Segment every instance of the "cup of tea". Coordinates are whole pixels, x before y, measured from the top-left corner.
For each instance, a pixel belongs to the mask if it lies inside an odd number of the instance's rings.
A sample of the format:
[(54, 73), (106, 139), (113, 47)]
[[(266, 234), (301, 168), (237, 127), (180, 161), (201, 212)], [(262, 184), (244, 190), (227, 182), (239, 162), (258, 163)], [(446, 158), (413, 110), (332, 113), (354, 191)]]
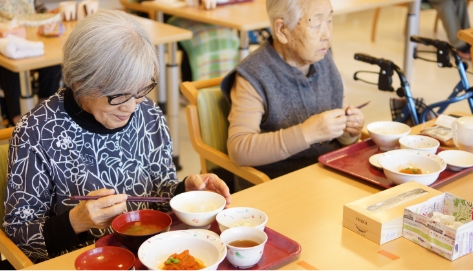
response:
[(250, 268), (260, 261), (264, 251), (264, 248), (268, 238), (266, 233), (262, 230), (256, 228), (245, 226), (236, 227), (230, 228), (221, 233), (220, 237), (222, 241), (227, 247), (227, 253), (226, 258), (231, 264), (237, 268), (244, 269)]
[(461, 117), (456, 120), (452, 123), (452, 135), (454, 142), (458, 149), (473, 153), (473, 116), (464, 116), (466, 117)]

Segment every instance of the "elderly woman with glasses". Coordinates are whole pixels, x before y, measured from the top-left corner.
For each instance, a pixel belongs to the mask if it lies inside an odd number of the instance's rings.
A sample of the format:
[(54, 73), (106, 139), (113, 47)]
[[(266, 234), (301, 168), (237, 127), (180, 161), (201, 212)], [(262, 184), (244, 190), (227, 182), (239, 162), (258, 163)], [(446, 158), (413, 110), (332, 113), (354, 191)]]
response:
[(230, 157), (239, 165), (253, 166), (266, 173), (271, 179), (307, 166), (316, 163), (319, 156), (356, 141), (361, 133), (364, 122), (364, 116), (360, 110), (345, 103), (342, 79), (334, 63), (330, 52), (333, 12), (330, 0), (266, 0), (266, 6), (271, 25), (272, 35), (269, 40), (240, 63), (222, 82), (221, 86), (223, 93), (231, 102), (231, 109), (229, 117), (229, 136), (227, 144)]
[[(92, 244), (99, 238), (111, 232), (110, 224), (113, 218), (125, 211), (141, 209), (152, 209), (169, 210), (169, 203), (126, 202), (127, 196), (146, 196), (171, 197), (179, 193), (192, 190), (207, 190), (216, 192), (224, 196), (229, 204), (231, 199), (227, 185), (214, 174), (191, 175), (181, 182), (177, 179), (175, 166), (172, 161), (172, 143), (167, 125), (162, 112), (153, 101), (145, 97), (155, 86), (158, 73), (157, 53), (149, 36), (132, 16), (120, 11), (107, 10), (90, 15), (77, 24), (64, 45), (63, 73), (67, 87), (22, 117), (15, 129), (10, 143), (8, 173), (8, 184), (5, 207), (4, 227), (7, 234), (34, 263)], [(69, 198), (78, 195), (101, 196), (96, 200), (75, 201)]]

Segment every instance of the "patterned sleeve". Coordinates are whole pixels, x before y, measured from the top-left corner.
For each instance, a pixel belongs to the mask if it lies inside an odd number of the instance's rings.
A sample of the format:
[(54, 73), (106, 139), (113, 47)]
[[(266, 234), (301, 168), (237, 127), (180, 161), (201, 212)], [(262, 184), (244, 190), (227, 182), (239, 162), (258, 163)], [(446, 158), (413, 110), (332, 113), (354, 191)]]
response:
[(7, 234), (18, 247), (32, 260), (39, 259), (44, 259), (48, 257), (43, 234), (43, 228), (45, 221), (50, 214), (51, 184), (50, 178), (51, 170), (49, 163), (45, 158), (44, 153), (35, 142), (34, 132), (23, 127), (24, 123), (22, 119), (15, 128), (10, 144), (9, 155), (8, 174), (7, 179), (8, 183), (5, 204), (5, 215), (3, 225)]
[[(172, 141), (167, 123), (164, 116), (159, 108), (155, 105), (147, 111), (151, 115), (153, 120), (147, 122), (146, 127), (147, 134), (153, 131), (151, 140), (148, 142), (151, 150), (149, 158), (151, 165), (150, 169), (152, 181), (154, 183), (153, 188), (153, 194), (162, 197), (171, 197), (175, 195), (177, 186), (179, 182), (177, 177), (176, 168), (173, 162), (173, 150)], [(170, 211), (169, 207), (167, 203), (163, 204), (158, 204), (158, 208), (163, 211)]]

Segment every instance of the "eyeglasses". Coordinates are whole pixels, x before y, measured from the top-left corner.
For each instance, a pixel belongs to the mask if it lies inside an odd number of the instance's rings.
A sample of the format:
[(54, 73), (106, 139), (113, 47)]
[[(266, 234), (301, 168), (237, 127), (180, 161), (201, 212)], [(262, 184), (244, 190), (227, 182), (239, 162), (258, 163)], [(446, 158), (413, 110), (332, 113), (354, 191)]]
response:
[(157, 83), (154, 78), (151, 78), (152, 83), (141, 90), (135, 95), (129, 93), (125, 94), (120, 94), (108, 96), (106, 96), (110, 105), (119, 105), (124, 103), (131, 99), (133, 97), (136, 99), (140, 99), (147, 95), (151, 90), (153, 90)]

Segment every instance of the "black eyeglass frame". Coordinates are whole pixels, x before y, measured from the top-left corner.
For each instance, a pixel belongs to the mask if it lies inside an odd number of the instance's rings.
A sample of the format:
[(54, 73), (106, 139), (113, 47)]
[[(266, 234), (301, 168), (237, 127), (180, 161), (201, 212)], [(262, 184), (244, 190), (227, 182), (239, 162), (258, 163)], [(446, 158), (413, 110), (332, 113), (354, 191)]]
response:
[[(147, 92), (143, 94), (138, 96), (132, 95), (129, 93), (121, 94), (106, 96), (108, 99), (108, 103), (111, 105), (119, 105), (128, 102), (131, 98), (140, 99), (144, 97), (149, 93), (156, 87), (157, 83), (154, 78), (151, 78), (152, 83), (141, 90), (138, 93), (145, 91)], [(130, 95), (130, 97), (124, 101), (123, 101), (119, 103), (112, 103), (113, 99), (124, 96), (126, 95)], [(147, 91), (145, 90), (148, 89)]]

